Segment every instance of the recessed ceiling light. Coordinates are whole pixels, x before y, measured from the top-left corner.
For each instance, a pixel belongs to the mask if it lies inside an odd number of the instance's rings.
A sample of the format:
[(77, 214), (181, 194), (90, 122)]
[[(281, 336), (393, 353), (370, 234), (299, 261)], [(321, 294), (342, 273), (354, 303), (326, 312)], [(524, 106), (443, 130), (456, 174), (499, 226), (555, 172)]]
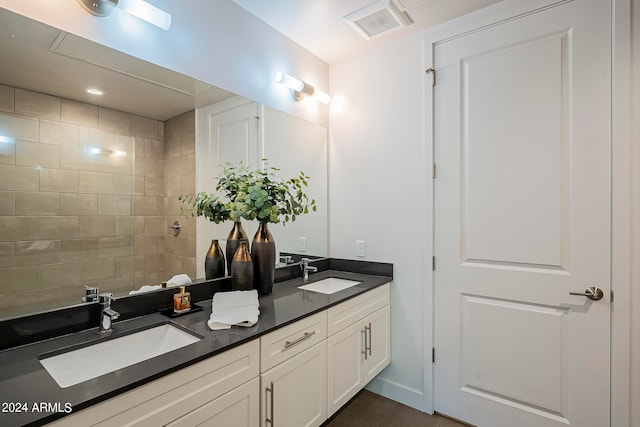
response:
[(103, 91), (99, 90), (101, 89), (93, 88), (88, 88), (87, 87), (86, 92), (92, 95), (103, 95)]

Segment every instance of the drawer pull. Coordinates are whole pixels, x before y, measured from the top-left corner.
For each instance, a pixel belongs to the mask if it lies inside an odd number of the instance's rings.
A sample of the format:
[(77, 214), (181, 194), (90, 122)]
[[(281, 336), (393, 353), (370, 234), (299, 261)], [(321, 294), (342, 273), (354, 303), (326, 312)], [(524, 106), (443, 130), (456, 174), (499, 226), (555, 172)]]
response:
[(265, 417), (265, 422), (266, 424), (270, 424), (272, 427), (274, 424), (274, 384), (275, 383), (271, 382), (269, 387), (265, 388), (265, 400), (266, 398), (266, 392), (270, 393), (270, 401), (269, 399), (270, 404), (269, 406), (270, 408), (271, 418)]
[(286, 341), (283, 349), (282, 350), (283, 352), (296, 345), (310, 338), (311, 337), (316, 334), (316, 330), (311, 332), (305, 332), (303, 336), (292, 341)]

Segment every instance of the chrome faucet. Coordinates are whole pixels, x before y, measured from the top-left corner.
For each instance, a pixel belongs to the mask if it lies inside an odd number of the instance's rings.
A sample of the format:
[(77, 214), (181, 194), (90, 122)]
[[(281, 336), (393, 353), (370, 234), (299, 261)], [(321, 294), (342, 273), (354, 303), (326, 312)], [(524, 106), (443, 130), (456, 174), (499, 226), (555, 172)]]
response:
[(309, 261), (311, 261), (307, 258), (302, 258), (301, 267), (303, 274), (303, 280), (304, 282), (308, 281), (309, 277), (309, 272), (317, 272), (318, 268), (314, 266), (309, 266)]
[(85, 285), (85, 296), (80, 300), (83, 302), (91, 302), (98, 301), (99, 295), (99, 288), (97, 287), (92, 287)]
[(102, 293), (104, 294), (99, 294), (98, 301), (102, 306), (100, 323), (98, 333), (103, 335), (112, 331), (112, 322), (118, 318), (120, 314), (112, 309), (111, 308), (111, 302), (116, 300), (111, 293)]

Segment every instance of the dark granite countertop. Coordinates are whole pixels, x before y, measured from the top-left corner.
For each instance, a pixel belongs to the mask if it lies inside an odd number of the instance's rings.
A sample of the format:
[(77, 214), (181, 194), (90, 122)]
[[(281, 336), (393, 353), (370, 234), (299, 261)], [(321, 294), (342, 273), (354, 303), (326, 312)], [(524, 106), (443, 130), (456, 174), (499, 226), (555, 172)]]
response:
[[(329, 277), (334, 277), (355, 280), (362, 283), (330, 295), (297, 289), (303, 283), (301, 277), (275, 283), (272, 294), (260, 297), (260, 321), (251, 328), (233, 327), (229, 330), (211, 331), (206, 323), (211, 313), (211, 299), (198, 302), (205, 309), (172, 319), (159, 313), (150, 314), (114, 323), (113, 332), (109, 337), (98, 337), (94, 328), (9, 349), (0, 352), (0, 426), (42, 425), (64, 416), (70, 407), (75, 412), (107, 399), (263, 335), (267, 333), (368, 291), (392, 280), (392, 274), (380, 276), (378, 271), (359, 270), (368, 274), (341, 270), (341, 264), (331, 265), (339, 269), (328, 269), (311, 275), (309, 283)], [(42, 355), (68, 348), (115, 338), (131, 332), (148, 328), (172, 321), (204, 338), (196, 343), (67, 388), (61, 388), (41, 365), (38, 358)], [(43, 403), (49, 406), (42, 412), (34, 411), (34, 404), (38, 409)]]

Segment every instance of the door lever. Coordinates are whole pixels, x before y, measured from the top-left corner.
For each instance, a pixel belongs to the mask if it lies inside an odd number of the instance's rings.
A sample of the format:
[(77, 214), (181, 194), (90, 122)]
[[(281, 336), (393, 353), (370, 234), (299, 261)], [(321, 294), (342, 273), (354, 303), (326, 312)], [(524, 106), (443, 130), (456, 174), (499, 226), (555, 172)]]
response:
[(587, 288), (584, 293), (576, 292), (569, 292), (570, 295), (585, 296), (590, 299), (596, 301), (603, 299), (604, 293), (602, 289), (598, 287), (593, 286), (588, 288)]

